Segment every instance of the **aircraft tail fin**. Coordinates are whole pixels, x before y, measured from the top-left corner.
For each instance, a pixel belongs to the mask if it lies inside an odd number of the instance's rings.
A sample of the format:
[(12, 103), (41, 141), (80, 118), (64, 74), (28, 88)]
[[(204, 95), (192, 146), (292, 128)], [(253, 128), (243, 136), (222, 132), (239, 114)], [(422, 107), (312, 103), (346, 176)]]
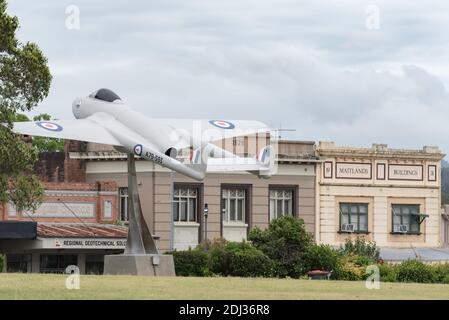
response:
[(209, 148), (207, 144), (195, 149), (190, 153), (189, 161), (191, 162), (187, 164), (187, 168), (188, 167), (195, 171), (199, 173), (200, 175), (205, 176), (207, 171), (207, 167), (208, 161), (212, 151), (210, 147)]
[(276, 153), (274, 149), (271, 145), (267, 145), (258, 152), (255, 157), (257, 162), (261, 167), (257, 170), (248, 170), (248, 172), (257, 176), (261, 178), (269, 179), (276, 171), (275, 161), (275, 157)]

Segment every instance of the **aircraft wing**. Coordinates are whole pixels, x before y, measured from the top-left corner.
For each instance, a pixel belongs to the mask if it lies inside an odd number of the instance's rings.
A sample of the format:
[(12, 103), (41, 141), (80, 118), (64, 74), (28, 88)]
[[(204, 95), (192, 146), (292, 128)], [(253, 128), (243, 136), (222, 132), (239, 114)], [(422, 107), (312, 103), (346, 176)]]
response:
[(191, 138), (201, 138), (202, 143), (211, 142), (227, 139), (240, 136), (248, 136), (258, 134), (266, 134), (271, 130), (267, 125), (259, 121), (243, 120), (221, 120), (187, 119), (153, 119), (155, 127), (164, 127), (166, 136), (171, 135), (174, 131), (180, 137), (176, 145), (178, 149), (190, 146)]
[(20, 122), (14, 122), (12, 131), (19, 134), (55, 138), (84, 141), (117, 146), (121, 146), (120, 142), (110, 134), (108, 130), (92, 119), (86, 118), (87, 119), (71, 120), (32, 121)]

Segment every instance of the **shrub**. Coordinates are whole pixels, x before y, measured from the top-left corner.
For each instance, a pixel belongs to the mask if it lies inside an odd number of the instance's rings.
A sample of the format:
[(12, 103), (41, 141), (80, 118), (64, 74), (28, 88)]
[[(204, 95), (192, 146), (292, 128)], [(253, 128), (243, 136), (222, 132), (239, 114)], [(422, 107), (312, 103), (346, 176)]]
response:
[(357, 281), (365, 279), (368, 275), (366, 273), (366, 266), (360, 265), (358, 263), (359, 256), (348, 254), (341, 257), (338, 267), (335, 271), (332, 276), (335, 279), (340, 280), (353, 281)]
[(185, 251), (176, 251), (172, 252), (174, 260), (176, 274), (179, 276), (206, 276), (210, 274), (208, 267), (208, 258), (207, 253), (202, 250), (198, 249), (190, 249)]
[(406, 282), (427, 283), (431, 283), (434, 278), (432, 270), (432, 267), (425, 264), (419, 261), (413, 260), (408, 260), (403, 262), (396, 267), (397, 280), (400, 282)]
[(449, 264), (445, 263), (447, 264), (442, 264), (429, 266), (432, 270), (433, 278), (433, 282), (440, 283), (448, 284), (449, 282)]
[(340, 252), (344, 255), (350, 254), (359, 256), (364, 257), (370, 260), (369, 264), (378, 261), (380, 256), (380, 251), (377, 247), (375, 242), (368, 242), (362, 237), (358, 237), (353, 241), (347, 239), (344, 245), (340, 248)]
[(0, 254), (0, 273), (3, 271), (4, 257), (5, 256)]
[(268, 277), (274, 275), (275, 271), (275, 263), (261, 251), (246, 242), (232, 242), (218, 241), (210, 245), (209, 250), (209, 263), (210, 269), (213, 273), (225, 276), (256, 277)]
[(390, 264), (380, 264), (379, 266), (378, 264), (380, 276), (380, 281), (383, 282), (396, 282), (397, 280), (397, 276), (395, 268), (396, 267)]
[(322, 245), (313, 245), (308, 248), (304, 256), (304, 263), (305, 271), (308, 271), (316, 269), (328, 271), (335, 271), (339, 268), (340, 260), (340, 256), (338, 252), (328, 245), (320, 244)]
[(260, 250), (276, 263), (277, 272), (279, 276), (284, 277), (289, 276), (295, 278), (299, 278), (304, 272), (303, 257), (306, 251), (312, 244), (312, 239), (309, 233), (306, 232), (303, 220), (290, 216), (285, 216), (280, 218), (272, 220), (266, 230), (262, 230), (257, 227), (251, 231), (248, 238), (256, 248)]
[(353, 259), (351, 260), (358, 266), (366, 266), (371, 265), (375, 262), (373, 260), (365, 256), (353, 255), (352, 254)]
[(235, 251), (232, 255), (230, 263), (230, 271), (233, 276), (248, 277), (269, 277), (275, 275), (275, 263), (262, 252), (254, 247), (250, 247), (250, 250), (245, 250)]

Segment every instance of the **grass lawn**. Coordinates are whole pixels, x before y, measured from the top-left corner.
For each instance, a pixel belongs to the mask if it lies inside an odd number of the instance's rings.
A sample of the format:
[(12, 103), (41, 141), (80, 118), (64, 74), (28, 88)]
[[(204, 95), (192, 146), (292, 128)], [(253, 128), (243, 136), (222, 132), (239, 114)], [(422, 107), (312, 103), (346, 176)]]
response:
[(80, 290), (68, 290), (65, 286), (65, 275), (21, 274), (0, 274), (0, 299), (241, 299), (405, 299), (449, 299), (449, 285), (429, 284), (382, 283), (379, 290), (366, 290), (364, 282), (294, 280), (290, 279), (260, 279), (238, 278), (191, 278), (183, 277), (163, 278), (124, 276), (80, 276)]

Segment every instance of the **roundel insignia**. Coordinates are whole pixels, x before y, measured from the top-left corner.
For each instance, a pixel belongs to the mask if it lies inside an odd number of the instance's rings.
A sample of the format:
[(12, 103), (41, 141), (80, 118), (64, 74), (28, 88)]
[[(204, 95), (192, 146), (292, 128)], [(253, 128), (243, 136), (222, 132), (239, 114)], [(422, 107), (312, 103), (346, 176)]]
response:
[(221, 120), (210, 120), (209, 123), (216, 127), (223, 129), (234, 129), (235, 127), (236, 126), (232, 123), (227, 121)]
[(51, 122), (43, 121), (38, 121), (40, 122), (36, 122), (36, 125), (44, 129), (51, 131), (58, 132), (63, 130), (63, 127), (55, 123)]
[(142, 145), (138, 144), (134, 146), (134, 152), (137, 156), (141, 156), (142, 154)]

